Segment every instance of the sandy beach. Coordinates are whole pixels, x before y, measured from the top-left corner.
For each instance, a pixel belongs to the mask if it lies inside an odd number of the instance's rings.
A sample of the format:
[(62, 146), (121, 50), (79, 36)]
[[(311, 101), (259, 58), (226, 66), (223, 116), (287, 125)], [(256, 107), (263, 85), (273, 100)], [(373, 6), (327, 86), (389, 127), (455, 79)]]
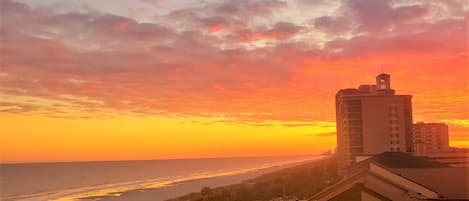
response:
[(98, 199), (101, 201), (162, 201), (184, 195), (193, 192), (198, 192), (204, 187), (208, 187), (212, 188), (234, 184), (236, 184), (248, 179), (251, 179), (264, 174), (277, 171), (282, 169), (300, 164), (301, 163), (295, 163), (291, 164), (272, 167), (256, 171), (235, 175), (225, 176), (181, 182), (176, 184), (160, 188), (150, 189), (146, 189), (136, 190), (124, 192), (118, 196), (89, 197), (80, 200), (89, 201)]

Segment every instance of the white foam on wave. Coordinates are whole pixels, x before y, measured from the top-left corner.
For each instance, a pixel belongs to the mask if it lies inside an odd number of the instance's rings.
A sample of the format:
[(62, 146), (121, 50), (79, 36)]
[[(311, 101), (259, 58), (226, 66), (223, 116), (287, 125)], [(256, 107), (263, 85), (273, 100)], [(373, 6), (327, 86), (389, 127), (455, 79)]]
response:
[(230, 176), (248, 173), (257, 171), (273, 167), (312, 160), (311, 159), (306, 159), (284, 162), (271, 163), (251, 168), (238, 169), (232, 170), (221, 170), (213, 172), (202, 172), (196, 173), (186, 176), (179, 176), (163, 178), (142, 180), (138, 181), (126, 182), (94, 186), (61, 190), (59, 191), (47, 192), (25, 195), (6, 197), (6, 200), (25, 201), (76, 201), (85, 198), (94, 197), (94, 200), (99, 200), (99, 197), (119, 196), (124, 192), (135, 190), (141, 190), (159, 188), (170, 186), (182, 182), (186, 182), (194, 180), (214, 178), (215, 177)]

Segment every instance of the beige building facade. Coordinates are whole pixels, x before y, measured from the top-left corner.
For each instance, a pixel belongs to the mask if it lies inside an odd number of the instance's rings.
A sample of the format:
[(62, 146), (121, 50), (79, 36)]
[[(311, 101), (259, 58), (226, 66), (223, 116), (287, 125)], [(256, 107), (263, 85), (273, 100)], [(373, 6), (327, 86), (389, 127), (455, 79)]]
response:
[(381, 74), (376, 77), (376, 85), (361, 85), (357, 88), (342, 89), (336, 95), (336, 114), (337, 136), (337, 151), (339, 159), (339, 167), (343, 170), (355, 163), (359, 157), (376, 155), (386, 151), (397, 152), (413, 152), (413, 140), (412, 135), (413, 131), (412, 116), (412, 95), (396, 95), (391, 86), (390, 74)]
[(413, 133), (414, 149), (416, 154), (425, 154), (446, 152), (450, 151), (449, 145), (448, 126), (443, 123), (429, 123), (419, 122), (413, 125)]

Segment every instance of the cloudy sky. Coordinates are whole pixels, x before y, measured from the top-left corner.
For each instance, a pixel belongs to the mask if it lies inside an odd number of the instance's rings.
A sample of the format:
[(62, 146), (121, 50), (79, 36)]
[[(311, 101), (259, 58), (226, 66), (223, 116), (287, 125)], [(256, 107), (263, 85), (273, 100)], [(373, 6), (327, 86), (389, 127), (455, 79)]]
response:
[(307, 154), (316, 153), (335, 147), (335, 122), (334, 95), (340, 89), (374, 82), (374, 77), (383, 71), (392, 75), (392, 86), (399, 94), (413, 94), (414, 121), (447, 122), (450, 126), (451, 146), (469, 146), (469, 118), (468, 51), (469, 3), (464, 0), (288, 0), (112, 0), (107, 1), (81, 0), (0, 0), (1, 11), (0, 108), (1, 134), (0, 159), (7, 162), (32, 161), (128, 159), (264, 155)]

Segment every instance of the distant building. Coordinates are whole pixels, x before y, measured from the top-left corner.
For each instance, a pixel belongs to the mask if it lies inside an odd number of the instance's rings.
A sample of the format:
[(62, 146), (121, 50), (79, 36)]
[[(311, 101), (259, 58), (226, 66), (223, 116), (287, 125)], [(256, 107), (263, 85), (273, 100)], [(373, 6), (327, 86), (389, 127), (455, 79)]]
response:
[(417, 154), (421, 154), (446, 152), (450, 151), (449, 145), (448, 128), (447, 124), (441, 123), (427, 123), (419, 122), (413, 125), (413, 132), (414, 152)]
[(337, 151), (339, 159), (339, 167), (342, 173), (348, 167), (359, 160), (363, 159), (363, 156), (370, 156), (389, 151), (396, 152), (412, 152), (413, 148), (412, 137), (413, 128), (411, 95), (396, 95), (394, 90), (391, 87), (390, 75), (386, 74), (381, 74), (376, 77), (376, 85), (361, 85), (357, 88), (342, 89), (336, 95), (336, 114), (337, 136)]
[(469, 169), (465, 168), (451, 167), (445, 164), (434, 161), (426, 157), (417, 157), (407, 153), (387, 152), (375, 156), (359, 163), (350, 168), (343, 180), (325, 189), (311, 198), (310, 201), (387, 201), (395, 200), (396, 201), (431, 200), (469, 200)]

